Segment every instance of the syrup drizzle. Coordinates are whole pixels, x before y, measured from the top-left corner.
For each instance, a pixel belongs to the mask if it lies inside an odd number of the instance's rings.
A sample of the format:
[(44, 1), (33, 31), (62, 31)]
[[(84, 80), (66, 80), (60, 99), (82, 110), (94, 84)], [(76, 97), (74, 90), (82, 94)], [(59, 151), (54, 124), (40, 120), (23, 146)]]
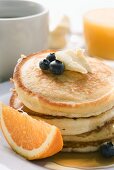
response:
[(64, 153), (60, 152), (62, 153), (57, 154), (51, 159), (53, 159), (52, 161), (57, 164), (65, 167), (70, 167), (74, 168), (72, 167), (85, 168), (83, 167), (87, 168), (91, 168), (94, 167), (92, 168), (98, 167), (96, 168), (100, 167), (109, 166), (114, 164), (114, 157), (108, 158), (104, 158), (99, 152), (85, 153)]

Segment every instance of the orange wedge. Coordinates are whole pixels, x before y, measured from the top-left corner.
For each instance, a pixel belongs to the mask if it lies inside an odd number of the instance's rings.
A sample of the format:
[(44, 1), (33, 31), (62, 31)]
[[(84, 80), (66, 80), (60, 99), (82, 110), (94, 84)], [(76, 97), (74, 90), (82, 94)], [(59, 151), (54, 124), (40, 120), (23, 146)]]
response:
[(1, 124), (1, 128), (4, 135), (7, 141), (13, 150), (17, 152), (17, 153), (30, 160), (45, 158), (51, 156), (55, 154), (61, 150), (63, 146), (63, 142), (61, 134), (59, 129), (56, 127), (48, 124), (43, 121), (32, 119), (29, 115), (24, 112), (25, 113), (22, 113), (8, 106), (6, 106), (2, 104), (0, 104)]

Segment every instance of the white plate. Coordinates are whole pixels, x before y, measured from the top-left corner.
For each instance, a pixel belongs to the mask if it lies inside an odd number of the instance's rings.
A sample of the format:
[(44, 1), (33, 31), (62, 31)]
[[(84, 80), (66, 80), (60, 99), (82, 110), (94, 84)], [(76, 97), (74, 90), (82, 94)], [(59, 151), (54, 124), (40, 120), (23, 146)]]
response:
[[(60, 166), (52, 162), (50, 158), (41, 160), (32, 161), (28, 161), (22, 157), (17, 154), (13, 151), (12, 150), (6, 142), (0, 130), (0, 170), (44, 170), (48, 169), (55, 170), (78, 170), (80, 169), (67, 167)], [(8, 82), (7, 82), (5, 83), (0, 84), (0, 101), (4, 102), (4, 103), (8, 104), (10, 95), (9, 89), (13, 86)], [(110, 166), (110, 168), (105, 168), (109, 170), (114, 170), (114, 166)], [(103, 170), (104, 170), (103, 166), (102, 168), (99, 168)]]

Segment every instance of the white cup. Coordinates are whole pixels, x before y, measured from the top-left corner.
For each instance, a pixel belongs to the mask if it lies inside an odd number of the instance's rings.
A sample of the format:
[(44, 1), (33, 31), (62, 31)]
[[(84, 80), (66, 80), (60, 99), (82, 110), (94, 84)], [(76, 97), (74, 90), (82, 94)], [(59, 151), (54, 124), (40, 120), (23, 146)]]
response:
[(47, 49), (48, 37), (48, 10), (42, 5), (38, 3), (30, 1), (10, 1), (6, 0), (4, 1), (0, 1), (0, 82), (3, 81), (7, 80), (12, 74), (15, 65), (17, 61), (21, 54), (25, 54), (26, 55), (45, 49)]

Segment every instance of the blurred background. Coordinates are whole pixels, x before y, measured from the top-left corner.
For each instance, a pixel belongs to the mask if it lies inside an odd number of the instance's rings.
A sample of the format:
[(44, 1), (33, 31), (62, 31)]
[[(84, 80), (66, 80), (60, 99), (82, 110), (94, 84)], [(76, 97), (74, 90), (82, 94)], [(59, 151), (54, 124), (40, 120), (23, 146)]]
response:
[(87, 11), (98, 8), (106, 8), (110, 7), (113, 8), (114, 6), (114, 0), (54, 0), (33, 0), (35, 1), (43, 3), (47, 6), (50, 12), (50, 20), (53, 22), (57, 20), (60, 16), (65, 14), (66, 15), (70, 18), (71, 24), (71, 28), (73, 32), (82, 32), (83, 28), (83, 16)]
[[(83, 34), (83, 17), (86, 12), (94, 9), (103, 8), (114, 8), (114, 0), (54, 0), (31, 0), (29, 1), (38, 2), (45, 5), (49, 10), (49, 32), (48, 49), (55, 49), (76, 48), (78, 47), (85, 48), (85, 44)], [(8, 80), (9, 80), (9, 74), (8, 77), (4, 78), (0, 78), (0, 82), (2, 82)], [(12, 71), (14, 67), (14, 66), (17, 63), (14, 63), (13, 67), (12, 65)], [(3, 67), (1, 62), (0, 65), (1, 63), (0, 67)], [(10, 59), (9, 61), (8, 60), (10, 66)], [(10, 73), (10, 77), (12, 74), (13, 73)], [(18, 0), (16, 1), (20, 1), (22, 0)], [(18, 58), (21, 56), (17, 56)]]

